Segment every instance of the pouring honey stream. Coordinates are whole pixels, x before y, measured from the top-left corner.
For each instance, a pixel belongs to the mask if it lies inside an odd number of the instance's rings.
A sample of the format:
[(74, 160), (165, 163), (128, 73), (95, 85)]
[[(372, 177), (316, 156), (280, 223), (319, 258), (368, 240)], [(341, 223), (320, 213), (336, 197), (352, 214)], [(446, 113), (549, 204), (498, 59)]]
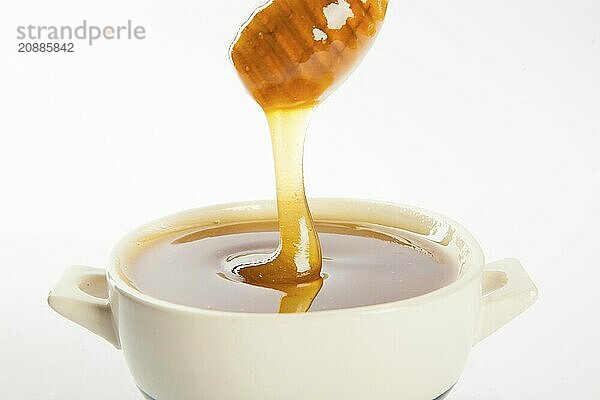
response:
[(349, 74), (360, 62), (372, 44), (386, 15), (387, 0), (272, 0), (257, 9), (241, 28), (231, 48), (231, 59), (243, 83), (264, 112), (269, 123), (276, 177), (277, 209), (280, 240), (278, 248), (270, 256), (246, 255), (232, 260), (234, 266), (232, 270), (244, 283), (278, 290), (284, 293), (280, 303), (279, 313), (307, 312), (323, 284), (321, 247), (305, 194), (303, 174), (304, 140), (309, 120), (313, 111)]

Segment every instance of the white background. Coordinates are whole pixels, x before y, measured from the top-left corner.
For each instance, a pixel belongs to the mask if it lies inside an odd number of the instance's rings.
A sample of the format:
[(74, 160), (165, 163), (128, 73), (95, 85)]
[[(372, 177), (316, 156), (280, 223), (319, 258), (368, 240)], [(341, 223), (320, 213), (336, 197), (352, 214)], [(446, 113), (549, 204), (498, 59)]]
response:
[[(463, 222), (480, 241), (489, 261), (510, 256), (521, 260), (540, 289), (540, 300), (527, 312), (474, 349), (463, 376), (450, 399), (600, 399), (599, 284), (598, 240), (600, 229), (600, 2), (596, 0), (566, 0), (442, 1), (392, 0), (384, 28), (370, 55), (352, 77), (315, 112), (307, 140), (306, 181), (309, 196), (345, 196), (397, 201), (432, 209)], [(151, 219), (183, 209), (220, 202), (274, 197), (270, 147), (265, 120), (238, 80), (228, 58), (227, 49), (238, 27), (256, 3), (252, 0), (204, 1), (4, 1), (0, 5), (0, 394), (3, 399), (140, 399), (121, 354), (103, 341), (55, 314), (46, 306), (46, 294), (67, 264), (104, 265), (112, 246), (125, 232)], [(74, 54), (17, 54), (17, 25), (79, 25), (84, 18), (95, 25), (120, 25), (129, 20), (146, 27), (147, 37), (144, 41), (97, 42), (92, 46), (77, 42)]]

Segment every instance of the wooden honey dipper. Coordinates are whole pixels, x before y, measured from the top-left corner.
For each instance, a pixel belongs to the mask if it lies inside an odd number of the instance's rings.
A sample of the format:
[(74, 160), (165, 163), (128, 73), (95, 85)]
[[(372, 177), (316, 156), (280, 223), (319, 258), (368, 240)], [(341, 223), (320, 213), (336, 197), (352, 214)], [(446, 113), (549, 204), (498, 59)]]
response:
[(244, 84), (256, 100), (266, 110), (311, 107), (317, 104), (339, 84), (360, 61), (373, 42), (386, 13), (388, 0), (272, 0), (256, 10), (240, 30), (231, 48), (231, 58)]

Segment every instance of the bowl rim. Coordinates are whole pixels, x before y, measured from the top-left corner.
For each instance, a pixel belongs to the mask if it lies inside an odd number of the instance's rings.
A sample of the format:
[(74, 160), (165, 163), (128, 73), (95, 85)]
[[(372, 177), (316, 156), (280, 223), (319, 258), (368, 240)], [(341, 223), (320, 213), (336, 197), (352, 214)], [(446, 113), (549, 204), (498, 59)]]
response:
[[(439, 235), (439, 227), (446, 227), (453, 240), (460, 239), (466, 247), (468, 255), (456, 280), (438, 289), (418, 296), (396, 301), (356, 307), (289, 314), (225, 311), (199, 308), (175, 303), (153, 297), (134, 288), (123, 275), (120, 268), (122, 255), (137, 246), (140, 241), (151, 240), (170, 233), (221, 223), (250, 221), (268, 218), (272, 219), (276, 218), (276, 206), (274, 200), (253, 200), (204, 206), (174, 213), (147, 223), (135, 229), (121, 239), (113, 249), (107, 273), (109, 292), (115, 289), (121, 294), (134, 301), (152, 307), (175, 313), (191, 314), (211, 317), (266, 318), (313, 318), (326, 315), (356, 313), (377, 313), (390, 311), (431, 302), (450, 295), (469, 285), (474, 279), (481, 278), (484, 266), (484, 257), (481, 247), (468, 230), (454, 220), (429, 210), (403, 204), (376, 200), (336, 197), (338, 198), (313, 198), (308, 200), (315, 220), (322, 219), (321, 215), (327, 212), (342, 215), (350, 210), (355, 214), (359, 208), (378, 216), (386, 215), (389, 222), (380, 225), (403, 229), (391, 223), (395, 214), (389, 211), (400, 212), (423, 223), (435, 223)], [(247, 217), (254, 213), (253, 219)], [(422, 236), (427, 239), (427, 235)]]

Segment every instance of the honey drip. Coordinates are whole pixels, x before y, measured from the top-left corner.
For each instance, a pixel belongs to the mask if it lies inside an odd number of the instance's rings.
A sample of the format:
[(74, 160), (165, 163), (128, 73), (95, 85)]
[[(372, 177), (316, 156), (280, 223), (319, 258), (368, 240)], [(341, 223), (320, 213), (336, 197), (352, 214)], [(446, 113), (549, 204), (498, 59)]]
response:
[(324, 283), (321, 274), (322, 256), (318, 237), (305, 195), (302, 164), (305, 133), (312, 110), (339, 84), (360, 61), (372, 44), (387, 9), (387, 0), (273, 0), (258, 9), (241, 29), (231, 48), (231, 58), (243, 83), (264, 111), (269, 122), (275, 167), (277, 191), (277, 205), (280, 240), (278, 248), (271, 256), (248, 255), (236, 258), (233, 272), (248, 284), (275, 289), (284, 292), (280, 306), (280, 312), (306, 312)]

